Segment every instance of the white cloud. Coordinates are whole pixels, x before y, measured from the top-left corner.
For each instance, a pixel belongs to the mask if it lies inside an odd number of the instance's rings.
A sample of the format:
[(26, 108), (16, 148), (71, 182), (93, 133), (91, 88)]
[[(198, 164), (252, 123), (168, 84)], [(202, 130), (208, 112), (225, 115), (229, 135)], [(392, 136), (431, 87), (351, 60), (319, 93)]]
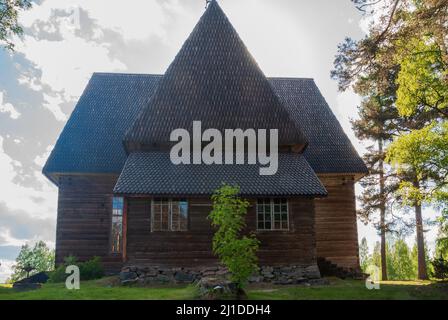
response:
[(12, 268), (15, 262), (11, 260), (1, 259), (0, 260), (0, 283), (5, 283), (5, 281), (9, 278), (12, 273)]
[[(41, 5), (37, 5), (32, 9), (22, 14), (20, 21), (25, 27), (29, 27), (37, 20), (48, 21), (54, 10), (61, 10), (72, 13), (71, 22), (76, 19), (76, 9), (80, 8), (88, 12), (90, 17), (96, 20), (101, 27), (115, 31), (121, 34), (126, 40), (143, 40), (152, 35), (163, 37), (165, 33), (164, 23), (166, 22), (166, 16), (164, 13), (164, 7), (172, 7), (173, 1), (164, 1), (163, 3), (153, 0), (146, 1), (136, 0), (127, 0), (125, 3), (121, 1), (101, 0), (67, 0), (63, 1), (57, 0), (45, 0)], [(68, 22), (67, 18), (64, 22)]]
[(13, 105), (4, 101), (4, 92), (0, 91), (0, 113), (8, 113), (11, 119), (18, 119), (21, 115), (14, 107)]
[(11, 234), (11, 230), (1, 225), (0, 230), (0, 234), (2, 241), (0, 248), (0, 250), (2, 246), (12, 246), (19, 247), (27, 243), (28, 239), (18, 239), (12, 236)]
[(35, 162), (38, 166), (43, 167), (49, 156), (54, 147), (55, 146), (52, 145), (48, 146), (45, 153), (39, 156), (36, 156), (35, 160), (34, 158), (34, 164)]
[(38, 92), (42, 90), (43, 88), (39, 80), (35, 77), (29, 77), (25, 75), (22, 74), (18, 80), (19, 83), (27, 86), (34, 91)]
[[(34, 172), (33, 177), (40, 187), (36, 188), (23, 186), (15, 182), (17, 161), (11, 158), (4, 150), (3, 146), (4, 138), (0, 136), (0, 189), (2, 192), (0, 196), (0, 200), (4, 201), (9, 209), (14, 210), (22, 210), (32, 217), (44, 219), (45, 218), (55, 218), (57, 210), (57, 189), (41, 174), (40, 170)], [(39, 199), (42, 201), (35, 201)]]
[(65, 103), (63, 96), (60, 94), (56, 94), (52, 95), (45, 93), (43, 95), (45, 102), (42, 107), (44, 107), (50, 111), (58, 121), (65, 121), (68, 119), (67, 115), (63, 112), (60, 106), (64, 101)]
[(366, 153), (366, 148), (362, 142), (356, 138), (354, 131), (352, 129), (351, 120), (358, 118), (358, 112), (357, 107), (360, 105), (361, 101), (360, 97), (351, 90), (338, 94), (336, 100), (336, 105), (333, 106), (333, 111), (338, 119), (343, 128), (345, 132), (360, 155)]
[(80, 96), (88, 81), (92, 73), (96, 71), (115, 71), (124, 70), (125, 66), (119, 60), (109, 58), (109, 50), (106, 45), (99, 44), (80, 38), (69, 32), (64, 32), (64, 41), (59, 41), (39, 40), (31, 36), (24, 36), (24, 43), (19, 43), (16, 47), (17, 51), (23, 53), (27, 59), (33, 62), (42, 73), (41, 82), (50, 86), (53, 91), (62, 93), (65, 100), (70, 101)]

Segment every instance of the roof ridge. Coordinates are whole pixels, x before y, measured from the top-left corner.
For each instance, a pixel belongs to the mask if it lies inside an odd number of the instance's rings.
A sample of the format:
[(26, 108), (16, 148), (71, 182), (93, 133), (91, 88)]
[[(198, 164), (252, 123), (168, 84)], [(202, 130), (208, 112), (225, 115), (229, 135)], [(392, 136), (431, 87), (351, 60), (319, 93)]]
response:
[(108, 75), (127, 76), (150, 76), (163, 77), (164, 75), (165, 74), (141, 73), (131, 73), (113, 72), (94, 72), (93, 75)]
[(314, 78), (306, 77), (292, 77), (274, 76), (270, 76), (272, 77), (267, 77), (268, 80), (307, 80), (312, 81), (316, 80)]

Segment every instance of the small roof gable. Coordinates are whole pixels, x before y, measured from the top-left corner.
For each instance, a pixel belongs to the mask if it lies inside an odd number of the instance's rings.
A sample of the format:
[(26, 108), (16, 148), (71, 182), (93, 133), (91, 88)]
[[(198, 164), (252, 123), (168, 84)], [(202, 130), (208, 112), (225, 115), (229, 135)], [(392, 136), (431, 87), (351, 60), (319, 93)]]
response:
[(166, 72), (148, 105), (140, 114), (125, 136), (125, 144), (130, 152), (143, 146), (148, 147), (155, 145), (169, 145), (170, 135), (173, 130), (181, 128), (191, 131), (193, 121), (202, 121), (202, 129), (214, 128), (222, 131), (226, 129), (279, 129), (279, 145), (295, 145), (306, 147), (307, 141), (297, 124), (292, 121), (288, 113), (273, 90), (270, 84), (249, 52), (217, 2), (213, 0), (204, 14)]
[(114, 194), (133, 195), (139, 195), (146, 194), (159, 196), (172, 195), (210, 195), (224, 183), (232, 185), (237, 184), (241, 189), (241, 194), (248, 196), (307, 196), (311, 197), (327, 195), (327, 191), (305, 159), (303, 155), (292, 153), (279, 154), (279, 166), (276, 175), (266, 176), (259, 175), (259, 165), (175, 165), (171, 162), (169, 154), (165, 152), (137, 152), (130, 154), (114, 189)]

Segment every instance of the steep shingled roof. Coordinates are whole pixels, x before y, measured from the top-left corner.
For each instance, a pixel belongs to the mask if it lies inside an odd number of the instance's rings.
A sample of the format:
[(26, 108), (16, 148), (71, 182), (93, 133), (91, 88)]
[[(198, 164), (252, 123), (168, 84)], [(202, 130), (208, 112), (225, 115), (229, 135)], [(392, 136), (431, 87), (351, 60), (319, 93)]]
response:
[(125, 142), (129, 149), (133, 150), (135, 146), (169, 145), (170, 135), (173, 130), (181, 128), (191, 131), (193, 121), (202, 121), (203, 130), (210, 128), (221, 130), (232, 128), (279, 129), (279, 145), (299, 145), (305, 148), (307, 141), (297, 124), (292, 120), (260, 69), (217, 2), (213, 0), (204, 14), (166, 72), (148, 105), (142, 112), (126, 135)]
[(149, 194), (162, 196), (167, 195), (210, 195), (224, 183), (232, 185), (238, 183), (242, 195), (287, 196), (326, 196), (327, 192), (314, 172), (302, 155), (293, 153), (279, 154), (279, 171), (273, 176), (260, 176), (258, 165), (173, 165), (167, 152), (137, 152), (129, 155), (128, 159), (114, 189), (114, 193), (118, 194), (135, 195)]
[(368, 169), (352, 144), (315, 83), (312, 79), (286, 78), (270, 78), (270, 83), (293, 119), (300, 125), (309, 142), (309, 146), (304, 153), (305, 157), (308, 161), (316, 173), (356, 173), (362, 175), (368, 173)]
[[(120, 174), (126, 161), (126, 154), (122, 142), (126, 131), (132, 124), (150, 99), (162, 76), (158, 75), (116, 74), (94, 73), (89, 83), (61, 134), (43, 170), (46, 175), (77, 173), (103, 173)], [(270, 82), (294, 120), (301, 126), (309, 141), (309, 146), (303, 155), (316, 173), (334, 173), (363, 174), (367, 173), (367, 169), (312, 79), (269, 78)]]

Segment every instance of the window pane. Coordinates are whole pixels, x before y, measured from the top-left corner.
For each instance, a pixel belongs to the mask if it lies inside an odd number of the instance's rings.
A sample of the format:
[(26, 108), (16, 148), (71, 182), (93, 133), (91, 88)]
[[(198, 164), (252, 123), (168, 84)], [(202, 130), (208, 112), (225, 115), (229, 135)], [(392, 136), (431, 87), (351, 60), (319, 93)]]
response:
[(257, 226), (258, 230), (288, 230), (288, 212), (287, 199), (274, 198), (276, 199), (258, 199), (257, 204)]
[(188, 200), (181, 200), (160, 198), (156, 198), (153, 202), (153, 214), (152, 231), (186, 231), (188, 228)]
[(113, 209), (123, 209), (124, 201), (125, 200), (121, 197), (114, 197), (113, 200)]
[(112, 200), (112, 215), (111, 238), (111, 251), (114, 253), (120, 253), (122, 250), (123, 225), (123, 223), (124, 198), (120, 197), (114, 197)]
[(188, 202), (185, 200), (179, 202), (180, 221), (180, 231), (187, 231), (188, 229)]
[(169, 207), (168, 203), (164, 203), (162, 206), (161, 211), (161, 230), (164, 231), (168, 231), (169, 229), (169, 216), (170, 212), (169, 211)]
[(265, 224), (265, 228), (266, 230), (270, 230), (271, 228), (271, 222), (270, 221), (266, 221)]

